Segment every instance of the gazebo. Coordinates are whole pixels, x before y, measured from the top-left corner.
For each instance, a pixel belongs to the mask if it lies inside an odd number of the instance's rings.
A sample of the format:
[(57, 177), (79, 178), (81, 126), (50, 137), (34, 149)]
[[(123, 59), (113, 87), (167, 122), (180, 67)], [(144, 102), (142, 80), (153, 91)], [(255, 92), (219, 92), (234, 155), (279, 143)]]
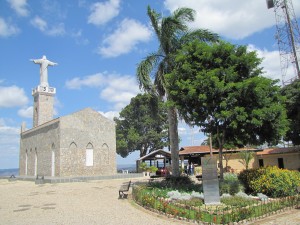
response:
[(150, 152), (149, 154), (148, 154), (138, 159), (136, 162), (137, 171), (140, 172), (140, 168), (139, 167), (141, 162), (148, 162), (149, 166), (155, 166), (158, 168), (169, 166), (171, 163), (171, 153), (161, 149)]

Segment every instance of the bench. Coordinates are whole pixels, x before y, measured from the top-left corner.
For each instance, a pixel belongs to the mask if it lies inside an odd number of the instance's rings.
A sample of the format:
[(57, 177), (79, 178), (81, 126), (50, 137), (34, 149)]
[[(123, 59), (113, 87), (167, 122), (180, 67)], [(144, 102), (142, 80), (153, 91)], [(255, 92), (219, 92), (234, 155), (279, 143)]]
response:
[(8, 181), (12, 182), (10, 181), (16, 181), (17, 179), (13, 173), (9, 178)]
[(125, 197), (125, 193), (123, 192), (128, 192), (131, 184), (131, 181), (125, 183), (123, 183), (120, 188), (119, 191), (119, 198), (124, 198)]
[(42, 175), (37, 175), (35, 180), (35, 184), (44, 184), (45, 183), (44, 180), (44, 176)]

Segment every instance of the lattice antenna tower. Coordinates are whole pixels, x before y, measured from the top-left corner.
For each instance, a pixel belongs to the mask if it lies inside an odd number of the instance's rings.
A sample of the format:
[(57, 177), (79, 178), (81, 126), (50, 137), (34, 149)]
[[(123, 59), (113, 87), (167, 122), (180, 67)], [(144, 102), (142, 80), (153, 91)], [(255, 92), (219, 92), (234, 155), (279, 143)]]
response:
[[(292, 0), (266, 0), (268, 9), (273, 8), (275, 13), (277, 31), (275, 36), (277, 40), (279, 49), (282, 78), (283, 85), (289, 84), (294, 80), (300, 78), (299, 57), (300, 59), (300, 33), (299, 28), (294, 11), (293, 7)], [(294, 68), (294, 75), (287, 77), (287, 71), (290, 65)]]

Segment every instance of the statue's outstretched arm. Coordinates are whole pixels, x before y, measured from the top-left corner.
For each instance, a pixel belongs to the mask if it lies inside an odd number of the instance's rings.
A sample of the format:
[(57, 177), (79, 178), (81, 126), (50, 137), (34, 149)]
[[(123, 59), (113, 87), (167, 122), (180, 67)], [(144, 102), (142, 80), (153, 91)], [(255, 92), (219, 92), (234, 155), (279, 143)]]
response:
[(30, 61), (34, 62), (36, 64), (41, 64), (42, 62), (42, 60), (40, 59), (30, 59)]
[(58, 63), (55, 63), (48, 60), (48, 65), (53, 66), (58, 65)]

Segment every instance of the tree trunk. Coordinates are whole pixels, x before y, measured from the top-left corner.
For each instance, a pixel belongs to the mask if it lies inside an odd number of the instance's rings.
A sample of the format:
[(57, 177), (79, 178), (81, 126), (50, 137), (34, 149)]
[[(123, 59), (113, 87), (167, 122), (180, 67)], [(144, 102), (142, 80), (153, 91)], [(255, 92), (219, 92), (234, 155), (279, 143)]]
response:
[(169, 133), (170, 145), (171, 153), (172, 173), (172, 175), (176, 177), (180, 176), (179, 165), (179, 145), (178, 128), (177, 111), (175, 107), (173, 106), (169, 106), (168, 109), (168, 113)]
[(219, 162), (220, 176), (220, 180), (223, 180), (224, 176), (223, 175), (224, 172), (223, 167), (223, 148), (225, 137), (225, 133), (224, 129), (221, 138), (220, 136), (219, 129), (217, 126), (217, 137), (219, 144)]

